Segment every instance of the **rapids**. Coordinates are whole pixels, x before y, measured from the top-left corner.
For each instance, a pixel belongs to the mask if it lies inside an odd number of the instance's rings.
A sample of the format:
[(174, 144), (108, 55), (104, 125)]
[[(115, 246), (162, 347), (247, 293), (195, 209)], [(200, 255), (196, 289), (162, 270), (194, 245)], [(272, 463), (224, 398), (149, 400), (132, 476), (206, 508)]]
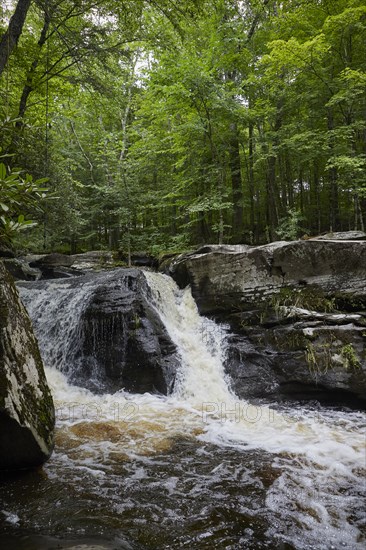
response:
[(73, 364), (67, 364), (71, 333), (77, 329), (78, 317), (88, 297), (92, 283), (77, 288), (53, 281), (35, 289), (30, 282), (19, 290), (34, 323), (55, 403), (57, 422), (55, 452), (42, 471), (19, 474), (3, 481), (0, 491), (0, 540), (10, 549), (93, 547), (151, 549), (165, 548), (214, 549), (364, 549), (366, 534), (364, 503), (365, 489), (365, 413), (322, 406), (316, 403), (305, 405), (254, 404), (239, 400), (231, 390), (223, 366), (227, 328), (200, 316), (189, 289), (180, 290), (170, 278), (157, 273), (145, 272), (151, 293), (149, 297), (180, 354), (180, 369), (171, 395), (118, 393), (98, 395), (69, 383), (68, 376)]

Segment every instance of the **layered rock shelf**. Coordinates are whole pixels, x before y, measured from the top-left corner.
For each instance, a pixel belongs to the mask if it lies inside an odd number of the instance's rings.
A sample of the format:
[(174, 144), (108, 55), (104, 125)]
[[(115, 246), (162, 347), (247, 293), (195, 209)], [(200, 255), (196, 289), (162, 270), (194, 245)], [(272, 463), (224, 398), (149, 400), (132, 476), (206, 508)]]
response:
[(205, 246), (194, 252), (176, 257), (165, 268), (181, 287), (190, 284), (201, 313), (230, 324), (230, 330), (226, 368), (231, 378), (233, 388), (240, 397), (274, 397), (321, 398), (347, 403), (366, 403), (366, 241), (317, 239), (308, 241), (279, 242), (257, 247), (243, 245), (231, 246)]

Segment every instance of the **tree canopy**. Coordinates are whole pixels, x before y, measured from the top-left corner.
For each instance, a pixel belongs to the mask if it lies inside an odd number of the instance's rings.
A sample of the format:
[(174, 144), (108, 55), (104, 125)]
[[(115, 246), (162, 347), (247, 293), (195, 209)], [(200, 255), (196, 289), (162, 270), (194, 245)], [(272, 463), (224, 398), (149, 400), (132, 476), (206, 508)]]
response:
[[(32, 0), (8, 1), (0, 15), (0, 105), (1, 191), (0, 232), (9, 234), (9, 225), (35, 220), (38, 226), (20, 234), (16, 244), (23, 249), (75, 252), (95, 248), (174, 251), (209, 242), (254, 244), (330, 231), (366, 228), (366, 7), (363, 0), (183, 0)], [(9, 206), (11, 191), (22, 200)], [(28, 196), (25, 181), (34, 187)]]

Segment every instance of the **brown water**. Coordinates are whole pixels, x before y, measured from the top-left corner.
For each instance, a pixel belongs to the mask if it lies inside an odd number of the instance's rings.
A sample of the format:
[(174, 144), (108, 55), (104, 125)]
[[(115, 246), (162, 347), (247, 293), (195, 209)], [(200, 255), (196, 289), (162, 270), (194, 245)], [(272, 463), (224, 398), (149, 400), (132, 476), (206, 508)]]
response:
[[(46, 368), (47, 376), (55, 398), (57, 413), (56, 448), (51, 460), (39, 471), (2, 475), (0, 490), (0, 549), (19, 550), (56, 548), (175, 549), (268, 549), (325, 550), (336, 549), (363, 550), (366, 541), (365, 500), (365, 435), (366, 415), (362, 412), (320, 407), (253, 405), (238, 399), (231, 391), (222, 366), (224, 331), (199, 316), (189, 290), (179, 291), (171, 280), (157, 274), (149, 277), (157, 309), (180, 353), (182, 367), (172, 396), (117, 394), (95, 395), (84, 389), (70, 385), (66, 377), (54, 368)], [(69, 316), (82, 307), (83, 297), (64, 283), (50, 283), (32, 297), (31, 284), (25, 298), (40, 338), (47, 336), (41, 344), (46, 365), (64, 349), (71, 329), (77, 322)], [(57, 317), (58, 328), (55, 334), (48, 330)]]
[[(97, 544), (102, 548), (158, 549), (163, 548), (214, 549), (315, 548), (362, 548), (365, 534), (362, 501), (362, 486), (355, 482), (364, 472), (358, 471), (331, 479), (321, 467), (300, 454), (278, 453), (219, 446), (197, 440), (197, 436), (169, 437), (154, 425), (140, 424), (126, 433), (124, 424), (93, 422), (81, 422), (70, 428), (58, 428), (55, 455), (43, 470), (2, 476), (0, 494), (1, 549), (69, 548), (82, 544), (88, 549)], [(130, 446), (131, 437), (143, 445), (133, 458), (123, 449)], [(150, 446), (145, 430), (157, 434), (158, 443)]]

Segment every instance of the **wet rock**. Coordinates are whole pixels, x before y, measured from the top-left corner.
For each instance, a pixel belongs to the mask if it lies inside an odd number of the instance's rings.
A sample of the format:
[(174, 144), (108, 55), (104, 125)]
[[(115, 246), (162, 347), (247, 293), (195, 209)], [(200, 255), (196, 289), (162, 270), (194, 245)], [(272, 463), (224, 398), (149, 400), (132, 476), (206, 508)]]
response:
[(53, 431), (55, 419), (52, 399), (45, 377), (42, 361), (29, 317), (19, 299), (18, 293), (11, 277), (1, 262), (0, 265), (0, 469), (14, 469), (34, 467), (41, 464), (49, 458), (53, 448)]
[(343, 323), (337, 320), (337, 324), (326, 323), (311, 316), (310, 312), (300, 321), (298, 315), (292, 323), (288, 318), (283, 324), (279, 318), (277, 325), (273, 320), (275, 313), (268, 324), (268, 319), (254, 320), (253, 324), (239, 327), (232, 319), (232, 329), (238, 333), (229, 336), (225, 368), (232, 381), (232, 386), (237, 395), (244, 398), (259, 397), (309, 399), (316, 399), (330, 401), (333, 394), (335, 401), (366, 407), (366, 379), (365, 316), (342, 315)]
[(356, 295), (358, 300), (362, 300), (366, 309), (366, 242), (348, 242), (336, 241), (332, 242), (310, 240), (290, 242), (281, 241), (257, 247), (251, 247), (243, 245), (231, 246), (207, 246), (195, 252), (178, 256), (170, 267), (169, 272), (181, 287), (191, 283), (193, 293), (202, 314), (211, 314), (222, 311), (251, 310), (255, 304), (272, 304), (273, 296), (280, 293), (282, 288), (297, 289), (309, 287), (331, 297), (340, 295), (351, 300)]
[[(114, 392), (122, 389), (138, 393), (151, 392), (168, 393), (173, 385), (178, 364), (176, 349), (158, 315), (148, 300), (150, 291), (143, 272), (137, 269), (120, 269), (96, 273), (92, 272), (77, 278), (57, 281), (57, 288), (52, 280), (25, 284), (22, 296), (33, 317), (36, 332), (39, 338), (45, 364), (57, 367), (67, 375), (71, 382), (99, 393)], [(31, 307), (36, 302), (35, 310)]]
[(271, 361), (273, 353), (264, 353), (258, 350), (249, 339), (238, 335), (232, 335), (228, 337), (225, 364), (225, 370), (229, 375), (231, 382), (231, 387), (237, 396), (244, 399), (260, 397), (275, 397), (279, 391), (280, 385), (276, 375), (271, 368)]
[(80, 319), (82, 359), (78, 361), (80, 371), (75, 380), (85, 377), (84, 386), (93, 373), (97, 372), (104, 390), (115, 391), (122, 388), (128, 391), (137, 393), (156, 392), (167, 394), (173, 383), (178, 362), (175, 347), (158, 316), (146, 298), (150, 291), (142, 272), (131, 269), (117, 271), (115, 275), (105, 283), (100, 279)]
[(321, 393), (342, 395), (366, 404), (366, 351), (365, 347), (366, 325), (366, 242), (348, 240), (335, 241), (315, 240), (273, 243), (259, 247), (210, 245), (173, 259), (167, 269), (181, 287), (190, 284), (200, 311), (230, 325), (232, 333), (228, 340), (226, 369), (232, 380), (233, 387), (239, 397), (269, 397), (294, 396), (304, 399)]
[(38, 280), (41, 276), (41, 271), (38, 269), (30, 267), (29, 263), (21, 259), (15, 258), (6, 258), (3, 262), (8, 272), (12, 275), (15, 280)]

